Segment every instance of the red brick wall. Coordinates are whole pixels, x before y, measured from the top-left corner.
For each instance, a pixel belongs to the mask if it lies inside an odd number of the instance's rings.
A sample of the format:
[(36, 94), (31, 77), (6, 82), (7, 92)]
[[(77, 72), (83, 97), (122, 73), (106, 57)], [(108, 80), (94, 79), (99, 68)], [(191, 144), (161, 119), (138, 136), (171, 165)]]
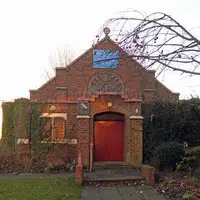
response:
[(177, 101), (179, 98), (179, 93), (174, 93), (170, 90), (164, 85), (155, 78), (155, 71), (151, 70), (147, 71), (142, 74), (142, 80), (143, 80), (141, 84), (141, 91), (143, 94), (142, 96), (144, 101), (153, 101), (157, 100), (168, 101)]
[(85, 166), (89, 166), (89, 118), (79, 118), (77, 119), (78, 129), (78, 141), (77, 156), (77, 158), (80, 153), (81, 153), (81, 157), (83, 160), (83, 165)]
[[(77, 105), (74, 103), (60, 103), (54, 102), (56, 103), (51, 102), (53, 103), (47, 103), (43, 105), (43, 111), (41, 112), (47, 113), (49, 112), (49, 108), (52, 104), (56, 106), (56, 108), (55, 112), (60, 113), (67, 113), (67, 121), (62, 118), (56, 118), (54, 119), (54, 123), (55, 127), (59, 125), (61, 121), (62, 122), (65, 130), (59, 131), (55, 131), (54, 129), (54, 134), (57, 138), (70, 139), (78, 139), (77, 132), (78, 134), (78, 126), (76, 117), (77, 115)], [(47, 157), (47, 163), (50, 164), (60, 164), (72, 161), (72, 160), (77, 158), (77, 144), (55, 144), (50, 150)], [(59, 128), (61, 127), (60, 125)]]
[[(30, 96), (31, 100), (76, 100), (81, 97), (90, 97), (88, 90), (88, 86), (93, 76), (98, 73), (103, 71), (112, 72), (118, 75), (122, 79), (125, 88), (125, 92), (131, 97), (138, 97), (139, 94), (142, 95), (145, 89), (154, 89), (158, 90), (157, 95), (158, 97), (172, 95), (172, 93), (169, 89), (166, 93), (166, 89), (156, 82), (155, 81), (155, 71), (147, 71), (142, 68), (140, 64), (128, 57), (120, 49), (119, 54), (119, 66), (114, 69), (97, 69), (92, 67), (93, 59), (93, 49), (91, 49), (79, 58), (81, 59), (75, 60), (69, 67), (65, 68), (57, 68), (55, 77), (36, 91), (30, 91)], [(105, 39), (94, 47), (97, 49), (102, 49), (115, 50), (119, 47), (109, 39)], [(60, 89), (60, 87), (65, 87), (65, 89)]]
[(54, 146), (52, 146), (48, 153), (47, 158), (47, 164), (52, 164), (54, 165), (68, 163), (72, 162), (73, 159), (77, 160), (76, 150), (77, 146), (76, 145), (68, 144), (57, 144)]
[[(95, 49), (101, 49), (114, 50), (119, 49), (119, 67), (112, 69), (97, 69), (92, 67), (93, 59), (93, 50), (92, 48), (86, 52), (78, 59), (73, 62), (66, 68), (56, 68), (56, 76), (50, 80), (40, 88), (34, 91), (30, 91), (30, 99), (33, 101), (37, 101), (52, 102), (57, 108), (57, 112), (67, 112), (67, 119), (65, 128), (66, 130), (66, 137), (70, 139), (78, 139), (78, 152), (83, 151), (84, 165), (88, 165), (89, 159), (89, 137), (89, 133), (93, 133), (92, 126), (93, 128), (93, 119), (76, 119), (77, 115), (77, 99), (82, 98), (91, 98), (92, 96), (89, 91), (89, 86), (92, 79), (95, 75), (101, 72), (110, 72), (114, 73), (120, 77), (123, 83), (124, 89), (124, 99), (118, 96), (118, 97), (110, 95), (109, 99), (114, 102), (112, 109), (116, 112), (120, 112), (126, 115), (126, 119), (127, 123), (125, 129), (125, 141), (127, 145), (125, 147), (125, 159), (128, 160), (130, 156), (128, 153), (130, 147), (129, 143), (130, 139), (130, 133), (128, 121), (131, 115), (140, 115), (140, 102), (123, 102), (134, 98), (137, 99), (143, 98), (143, 100), (153, 100), (157, 98), (176, 99), (177, 95), (174, 94), (155, 79), (155, 71), (146, 71), (142, 66), (132, 59), (127, 56), (116, 44), (107, 38), (106, 38), (95, 46)], [(107, 100), (100, 97), (93, 104), (91, 101), (90, 109), (91, 107), (90, 116), (93, 117), (96, 113), (101, 112), (108, 111)], [(49, 112), (48, 108), (50, 104), (45, 104), (43, 112)], [(135, 111), (137, 106), (139, 110), (137, 114)], [(60, 103), (64, 101), (69, 103)], [(141, 160), (140, 155), (138, 160)]]
[[(53, 102), (51, 103), (47, 103), (43, 105), (43, 109), (42, 112), (45, 113), (49, 113), (49, 108), (51, 105), (55, 105), (56, 107), (55, 113), (67, 113), (67, 120), (65, 122), (65, 137), (68, 139), (73, 139), (77, 138), (77, 122), (76, 118), (77, 114), (77, 107), (76, 103), (63, 103)], [(58, 120), (55, 120), (55, 124), (56, 122)], [(63, 134), (62, 131), (61, 134)]]
[(57, 79), (53, 78), (50, 80), (42, 86), (37, 90), (30, 90), (30, 99), (33, 100), (53, 100), (57, 99), (55, 98), (55, 94), (56, 88), (55, 90), (56, 84), (56, 80)]
[(165, 86), (157, 80), (155, 81), (156, 97), (159, 99), (166, 101), (177, 101), (179, 98), (179, 93), (173, 93)]
[[(94, 116), (99, 113), (103, 112), (107, 112), (109, 111), (124, 114), (125, 119), (124, 124), (124, 161), (129, 162), (131, 158), (130, 155), (131, 137), (132, 133), (136, 130), (131, 130), (130, 127), (130, 117), (133, 115), (141, 115), (141, 106), (140, 102), (126, 102), (125, 104), (124, 99), (123, 99), (118, 95), (114, 96), (104, 95), (100, 95), (95, 101), (90, 103), (91, 110), (90, 111), (90, 118), (91, 116), (90, 123), (90, 134), (91, 132), (90, 138), (90, 142), (93, 142), (94, 145), (94, 136), (93, 132), (94, 128)], [(108, 102), (112, 102), (112, 106), (110, 109), (107, 105)], [(141, 155), (139, 155), (137, 159), (141, 160)], [(132, 139), (136, 141), (133, 135)], [(142, 146), (139, 144), (138, 149)], [(138, 109), (138, 113), (136, 113), (136, 109)], [(139, 133), (137, 132), (134, 134), (136, 135)], [(139, 141), (138, 137), (137, 141)]]
[[(100, 72), (106, 71), (110, 71), (119, 75), (124, 83), (126, 88), (140, 90), (140, 86), (141, 76), (138, 74), (141, 67), (137, 63), (133, 61), (128, 58), (122, 58), (125, 56), (120, 52), (121, 59), (119, 60), (120, 66), (114, 69), (98, 69), (92, 68), (93, 55), (93, 51), (92, 49), (76, 61), (69, 67), (65, 69), (61, 68), (56, 70), (56, 77), (51, 80), (45, 85), (36, 91), (30, 91), (30, 98), (33, 100), (52, 100), (59, 99), (63, 96), (70, 100), (75, 100), (82, 96), (89, 96), (88, 90), (88, 86), (91, 80), (94, 75)], [(95, 48), (100, 49), (110, 49), (114, 50), (118, 47), (109, 40), (105, 39), (102, 43), (98, 44)], [(58, 87), (67, 87), (67, 92), (66, 90), (64, 96), (63, 91), (58, 89)]]

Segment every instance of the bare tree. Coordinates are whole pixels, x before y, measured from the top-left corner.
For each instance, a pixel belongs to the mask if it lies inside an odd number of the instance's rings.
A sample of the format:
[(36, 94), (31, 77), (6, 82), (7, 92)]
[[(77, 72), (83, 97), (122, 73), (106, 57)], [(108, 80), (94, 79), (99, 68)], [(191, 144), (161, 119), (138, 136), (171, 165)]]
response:
[(74, 53), (69, 49), (71, 48), (65, 47), (63, 49), (59, 49), (55, 52), (51, 54), (49, 59), (50, 67), (51, 68), (45, 69), (45, 79), (49, 80), (50, 79), (55, 75), (55, 68), (58, 67), (67, 67), (67, 65), (68, 65), (72, 62), (74, 58)]
[(111, 37), (115, 39), (119, 46), (128, 53), (127, 55), (134, 58), (146, 68), (149, 69), (156, 69), (160, 73), (168, 69), (179, 71), (183, 73), (187, 73), (195, 75), (200, 75), (200, 40), (196, 37), (182, 25), (173, 18), (167, 14), (158, 12), (145, 16), (141, 12), (133, 11), (131, 17), (119, 17), (108, 19), (100, 30), (98, 37), (101, 37), (102, 31), (105, 27), (109, 27), (112, 33)]

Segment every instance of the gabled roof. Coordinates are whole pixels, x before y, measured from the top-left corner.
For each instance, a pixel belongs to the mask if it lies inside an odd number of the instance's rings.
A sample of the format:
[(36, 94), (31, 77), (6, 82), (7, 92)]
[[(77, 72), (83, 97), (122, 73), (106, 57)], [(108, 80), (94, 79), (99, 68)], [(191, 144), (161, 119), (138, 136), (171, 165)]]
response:
[(41, 86), (37, 89), (30, 89), (29, 92), (33, 92), (37, 91), (41, 89), (47, 85), (54, 80), (55, 80), (56, 76), (55, 76), (51, 78)]
[(132, 59), (135, 62), (143, 69), (146, 69), (143, 66), (134, 59), (124, 50), (114, 41), (107, 35), (105, 35), (105, 37), (99, 41), (94, 45), (87, 50), (79, 56), (68, 65), (65, 67), (58, 67), (55, 69), (65, 69), (70, 67), (79, 60), (83, 58), (86, 54), (95, 49), (97, 45), (98, 46), (101, 42), (102, 43), (107, 40), (113, 44), (123, 53), (128, 57)]
[[(118, 47), (119, 47), (109, 36), (105, 36), (104, 38), (99, 41), (94, 45), (87, 50), (79, 56), (65, 67), (56, 67), (56, 69), (62, 70), (62, 69), (64, 70), (70, 67), (79, 60), (81, 59), (88, 53), (94, 49), (95, 49), (96, 46), (101, 43), (105, 41), (106, 40), (108, 40)], [(45, 83), (40, 87), (37, 89), (30, 89), (29, 92), (32, 92), (37, 91), (41, 89), (47, 85), (56, 78), (56, 75), (53, 77)]]
[[(136, 60), (123, 49), (114, 41), (107, 35), (105, 35), (105, 37), (99, 41), (94, 45), (87, 50), (79, 56), (68, 65), (65, 67), (58, 67), (55, 69), (64, 70), (70, 67), (75, 63), (81, 59), (91, 51), (92, 51), (101, 43), (102, 43), (107, 40), (111, 43), (116, 46), (116, 48), (120, 50), (126, 57), (131, 59), (131, 60), (137, 64), (137, 66), (143, 70), (147, 71), (146, 72), (150, 71), (145, 68)], [(42, 86), (35, 90), (28, 90), (31, 92), (37, 91), (42, 89), (43, 88), (51, 82), (55, 80), (56, 76), (55, 74), (55, 76), (42, 85)], [(172, 93), (174, 93), (159, 81), (155, 78), (155, 80), (156, 80), (158, 84), (160, 84), (167, 90)]]

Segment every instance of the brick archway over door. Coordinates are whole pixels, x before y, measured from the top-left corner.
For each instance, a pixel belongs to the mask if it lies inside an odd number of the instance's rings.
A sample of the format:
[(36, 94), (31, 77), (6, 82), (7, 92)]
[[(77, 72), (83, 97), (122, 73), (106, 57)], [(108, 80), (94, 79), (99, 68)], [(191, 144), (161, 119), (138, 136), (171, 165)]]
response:
[(120, 114), (121, 113), (109, 112), (105, 112), (107, 113), (102, 113), (95, 115), (94, 120), (94, 139), (95, 143), (94, 150), (95, 152), (94, 157), (95, 161), (123, 161), (124, 159), (124, 115)]

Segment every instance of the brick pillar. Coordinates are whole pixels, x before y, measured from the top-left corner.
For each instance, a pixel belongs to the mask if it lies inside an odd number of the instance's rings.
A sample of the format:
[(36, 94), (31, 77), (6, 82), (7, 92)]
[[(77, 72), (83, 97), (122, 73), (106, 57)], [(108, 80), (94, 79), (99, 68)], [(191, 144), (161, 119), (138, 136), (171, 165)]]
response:
[(75, 177), (76, 181), (77, 184), (82, 185), (83, 183), (83, 169), (81, 152), (78, 157), (78, 165), (76, 167)]
[(77, 136), (78, 140), (77, 157), (81, 153), (83, 161), (82, 160), (83, 166), (84, 166), (88, 168), (89, 166), (89, 127), (90, 117), (85, 115), (79, 115), (77, 116), (78, 128), (78, 134), (77, 132), (78, 138)]
[(141, 116), (131, 116), (130, 119), (130, 163), (134, 165), (136, 167), (141, 167), (143, 156), (143, 133), (142, 135), (143, 127), (143, 117)]
[(155, 176), (156, 170), (155, 168), (148, 165), (142, 165), (141, 168), (142, 175), (145, 177), (147, 183), (153, 185), (155, 182)]

